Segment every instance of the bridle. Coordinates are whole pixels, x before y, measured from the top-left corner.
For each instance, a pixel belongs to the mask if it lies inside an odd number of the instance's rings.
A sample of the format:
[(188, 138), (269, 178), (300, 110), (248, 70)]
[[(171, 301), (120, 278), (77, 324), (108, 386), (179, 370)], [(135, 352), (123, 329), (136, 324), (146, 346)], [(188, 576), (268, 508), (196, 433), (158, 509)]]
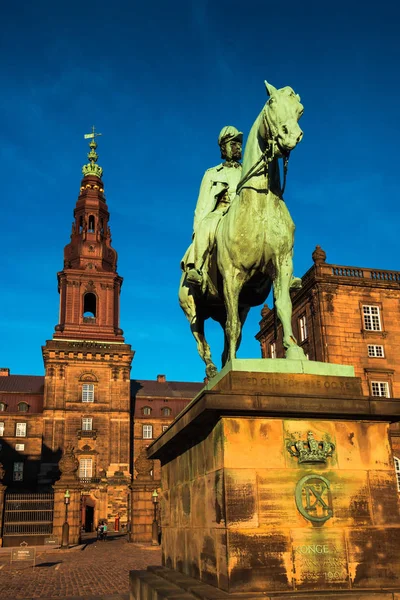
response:
[[(277, 145), (283, 156), (283, 170), (284, 174), (283, 183), (281, 190), (282, 197), (285, 189), (288, 168), (288, 164), (290, 156), (290, 151), (284, 151), (280, 146), (278, 140), (278, 133), (269, 121), (267, 114), (267, 108), (262, 113), (263, 123), (266, 133), (266, 147), (261, 156), (240, 181), (236, 189), (236, 193), (238, 194), (246, 183), (254, 176), (263, 174), (267, 176), (268, 164), (274, 160), (275, 156), (275, 144)], [(259, 171), (256, 169), (261, 166)]]

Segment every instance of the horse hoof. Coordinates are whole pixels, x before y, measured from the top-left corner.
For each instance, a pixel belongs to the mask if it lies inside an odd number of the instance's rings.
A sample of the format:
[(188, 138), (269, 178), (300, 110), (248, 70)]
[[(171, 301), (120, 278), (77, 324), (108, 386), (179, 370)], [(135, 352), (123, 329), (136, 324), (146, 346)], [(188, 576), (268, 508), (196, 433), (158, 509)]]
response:
[(285, 353), (285, 358), (289, 360), (308, 360), (302, 348), (296, 345), (293, 345), (288, 347)]
[(215, 365), (213, 364), (209, 364), (206, 368), (206, 375), (209, 380), (216, 376), (218, 372), (218, 371)]

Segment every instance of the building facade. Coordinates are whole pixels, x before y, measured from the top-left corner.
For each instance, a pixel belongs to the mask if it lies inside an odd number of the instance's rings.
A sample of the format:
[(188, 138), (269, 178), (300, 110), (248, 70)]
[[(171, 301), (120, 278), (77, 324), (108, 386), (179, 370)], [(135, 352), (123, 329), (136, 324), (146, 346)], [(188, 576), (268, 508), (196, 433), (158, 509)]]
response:
[[(313, 265), (302, 278), (302, 288), (292, 291), (293, 314), (292, 321), (293, 330), (298, 342), (310, 360), (352, 365), (355, 369), (355, 375), (361, 378), (364, 395), (376, 397), (384, 401), (385, 397), (400, 398), (400, 297), (400, 272), (357, 267), (352, 267), (326, 263), (326, 254), (318, 245), (312, 255)], [(262, 358), (283, 358), (282, 327), (275, 324), (275, 311), (263, 306), (259, 332), (255, 338), (260, 342)], [(392, 443), (395, 454), (400, 488), (400, 431), (397, 425), (392, 425)]]
[[(89, 532), (101, 520), (107, 520), (111, 529), (116, 525), (122, 530), (131, 519), (132, 482), (138, 475), (135, 464), (141, 451), (166, 428), (200, 388), (201, 384), (166, 381), (166, 376), (158, 376), (156, 381), (131, 380), (130, 374), (134, 351), (125, 341), (120, 326), (120, 296), (122, 280), (117, 271), (117, 254), (111, 243), (108, 208), (105, 199), (101, 168), (97, 164), (96, 142), (92, 135), (88, 164), (83, 167), (83, 177), (74, 212), (70, 241), (65, 247), (63, 269), (58, 273), (59, 319), (52, 337), (42, 348), (45, 376), (12, 375), (7, 368), (0, 369), (0, 460), (4, 469), (3, 483), (9, 492), (50, 491), (60, 478), (60, 460), (71, 447), (79, 464), (77, 474), (81, 495), (81, 525)], [(159, 464), (149, 471), (148, 490), (159, 487)]]

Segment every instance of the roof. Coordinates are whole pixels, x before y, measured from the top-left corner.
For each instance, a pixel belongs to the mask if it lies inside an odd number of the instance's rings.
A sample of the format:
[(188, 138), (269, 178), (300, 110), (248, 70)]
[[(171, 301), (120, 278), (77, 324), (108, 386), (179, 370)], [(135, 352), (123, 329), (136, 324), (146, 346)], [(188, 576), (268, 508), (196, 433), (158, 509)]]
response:
[[(200, 382), (165, 381), (159, 382), (156, 380), (131, 380), (131, 397), (137, 400), (148, 398), (173, 399), (192, 399), (204, 387), (204, 383)], [(24, 375), (10, 375), (6, 376), (0, 376), (0, 396), (4, 399), (6, 394), (8, 396), (7, 401), (11, 401), (9, 395), (18, 394), (15, 403), (24, 400), (31, 404), (32, 396), (38, 395), (43, 396), (44, 392), (44, 376)], [(22, 394), (27, 397), (22, 398)]]
[(44, 376), (24, 375), (10, 375), (6, 376), (0, 376), (0, 392), (10, 392), (30, 394), (39, 394), (43, 395), (44, 391)]
[(131, 380), (131, 397), (134, 397), (138, 400), (142, 398), (154, 397), (169, 398), (179, 398), (192, 399), (204, 386), (204, 382), (189, 382), (171, 381), (159, 382), (155, 380)]

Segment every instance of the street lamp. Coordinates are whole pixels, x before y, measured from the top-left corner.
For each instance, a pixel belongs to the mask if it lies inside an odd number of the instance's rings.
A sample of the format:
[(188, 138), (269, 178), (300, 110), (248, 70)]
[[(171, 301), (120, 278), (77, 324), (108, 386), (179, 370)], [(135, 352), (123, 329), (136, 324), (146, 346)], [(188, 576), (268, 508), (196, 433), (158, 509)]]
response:
[(70, 494), (69, 490), (66, 490), (64, 497), (65, 511), (65, 521), (62, 528), (62, 539), (61, 548), (67, 548), (68, 550), (69, 544), (69, 533), (68, 512), (68, 508), (70, 500)]
[(152, 545), (154, 546), (159, 545), (158, 540), (158, 533), (157, 514), (158, 494), (156, 488), (153, 492), (152, 496), (154, 509), (154, 513), (152, 527)]

